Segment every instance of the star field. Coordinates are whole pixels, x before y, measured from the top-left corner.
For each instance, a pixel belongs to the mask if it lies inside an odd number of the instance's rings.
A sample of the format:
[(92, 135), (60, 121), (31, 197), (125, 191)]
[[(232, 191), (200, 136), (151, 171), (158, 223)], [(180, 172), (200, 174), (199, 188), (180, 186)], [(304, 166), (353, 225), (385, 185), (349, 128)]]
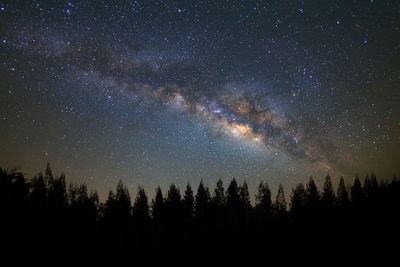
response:
[(174, 182), (182, 188), (188, 181), (196, 186), (201, 179), (213, 186), (219, 177), (226, 181), (234, 177), (248, 182), (252, 188), (261, 180), (267, 180), (274, 189), (280, 183), (291, 186), (313, 175), (317, 181), (329, 172), (335, 179), (342, 175), (349, 179), (357, 173), (362, 175), (373, 170), (384, 179), (399, 173), (400, 143), (400, 61), (399, 6), (396, 1), (360, 1), (237, 1), (60, 1), (0, 1), (0, 151), (0, 165), (6, 167), (21, 166), (24, 172), (33, 175), (49, 161), (56, 170), (64, 170), (70, 180), (89, 183), (103, 195), (121, 179), (130, 187), (142, 185), (150, 192), (157, 185), (165, 187)]

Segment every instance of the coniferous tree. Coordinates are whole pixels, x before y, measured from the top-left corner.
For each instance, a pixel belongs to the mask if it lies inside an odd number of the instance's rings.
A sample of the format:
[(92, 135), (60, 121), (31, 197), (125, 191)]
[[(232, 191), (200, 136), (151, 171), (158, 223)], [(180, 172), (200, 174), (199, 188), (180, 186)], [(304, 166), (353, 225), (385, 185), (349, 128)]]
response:
[(47, 207), (47, 187), (43, 176), (42, 173), (38, 173), (32, 180), (31, 184), (31, 188), (29, 196), (29, 203), (31, 204), (32, 208), (32, 212), (37, 213), (40, 215), (38, 217), (42, 216), (45, 211)]
[(329, 212), (332, 209), (335, 202), (335, 195), (334, 193), (332, 184), (331, 179), (329, 175), (327, 175), (325, 179), (325, 181), (322, 194), (321, 201), (322, 206), (325, 212)]
[(306, 194), (306, 190), (303, 184), (299, 183), (294, 189), (292, 189), (291, 199), (290, 206), (290, 212), (292, 217), (296, 219), (301, 218), (304, 214), (305, 208), (307, 195)]
[(264, 183), (261, 181), (258, 187), (258, 191), (255, 197), (256, 201), (256, 208), (262, 211), (265, 215), (269, 215), (271, 211), (272, 205), (271, 192), (267, 183)]
[(221, 179), (219, 179), (216, 185), (213, 196), (211, 202), (211, 210), (212, 214), (211, 216), (214, 221), (213, 223), (216, 225), (220, 226), (225, 222), (227, 218), (226, 199), (225, 191)]
[(225, 204), (226, 200), (225, 192), (224, 189), (223, 184), (220, 178), (217, 183), (216, 187), (214, 191), (213, 202), (215, 206), (220, 206)]
[(182, 221), (183, 206), (182, 204), (180, 190), (173, 184), (172, 184), (169, 189), (167, 193), (167, 196), (165, 204), (167, 216), (166, 218), (169, 223), (169, 226), (175, 226)]
[(351, 197), (352, 205), (357, 208), (360, 208), (362, 205), (364, 201), (365, 197), (364, 191), (361, 184), (360, 180), (358, 176), (356, 176), (353, 184), (351, 188)]
[(310, 214), (314, 214), (316, 213), (319, 206), (320, 196), (320, 194), (316, 185), (312, 177), (310, 177), (309, 182), (307, 185), (306, 190), (306, 205), (307, 209)]
[(140, 227), (142, 229), (148, 226), (150, 218), (149, 215), (149, 208), (148, 199), (144, 189), (142, 187), (138, 187), (138, 192), (133, 206), (132, 213), (133, 220), (136, 226)]
[(189, 220), (193, 217), (194, 213), (194, 194), (190, 184), (187, 184), (185, 192), (183, 199), (183, 203), (184, 213), (185, 220)]
[(79, 186), (70, 187), (70, 191), (71, 190), (75, 191), (69, 193), (74, 196), (73, 202), (71, 205), (73, 208), (74, 217), (78, 218), (82, 218), (83, 221), (88, 222), (92, 222), (96, 219), (97, 215), (98, 207), (98, 196), (96, 192), (89, 194), (87, 187), (85, 183), (84, 183)]
[(54, 177), (50, 166), (50, 163), (47, 163), (46, 169), (45, 171), (45, 175), (44, 179), (47, 186), (49, 186), (49, 184), (53, 182)]
[(131, 215), (131, 198), (128, 190), (126, 186), (124, 186), (121, 180), (120, 180), (117, 185), (115, 199), (117, 203), (118, 211), (122, 217), (126, 218), (127, 220)]
[(99, 197), (97, 191), (93, 191), (95, 192), (91, 192), (89, 196), (88, 215), (91, 220), (94, 221), (98, 218), (99, 208)]
[[(113, 191), (111, 189), (108, 193), (108, 195), (104, 205), (104, 215), (106, 219), (112, 217), (115, 209), (116, 203), (115, 195)], [(77, 203), (77, 190), (75, 190), (74, 186), (71, 184), (69, 188), (69, 192), (71, 205), (72, 207), (76, 205), (75, 203)]]
[(167, 205), (171, 206), (176, 209), (179, 209), (182, 203), (181, 202), (181, 197), (180, 190), (173, 184), (171, 184), (169, 189), (167, 193), (167, 196), (166, 201)]
[[(89, 194), (87, 190), (87, 186), (84, 184), (79, 185), (70, 184), (68, 192), (68, 215), (66, 223), (67, 227), (67, 234), (66, 239), (73, 244), (75, 235), (79, 236), (83, 239), (89, 239), (96, 235), (95, 234), (97, 219), (100, 218), (99, 213), (99, 200), (96, 192)], [(112, 229), (113, 218), (104, 212), (104, 223)], [(73, 246), (75, 246), (80, 250), (84, 250), (84, 243), (79, 242)], [(57, 240), (53, 240), (50, 242), (58, 242), (59, 238), (57, 236)]]
[(113, 191), (109, 191), (108, 197), (105, 204), (104, 214), (106, 221), (112, 224), (119, 224), (123, 227), (127, 227), (131, 220), (131, 200), (130, 195), (128, 190), (122, 183), (120, 180), (117, 185), (117, 189), (115, 194)]
[(250, 195), (248, 190), (248, 186), (246, 181), (245, 180), (239, 190), (239, 194), (240, 200), (241, 209), (245, 210), (249, 210), (251, 207), (250, 199)]
[(77, 186), (71, 182), (68, 187), (67, 194), (67, 200), (70, 206), (73, 206), (76, 201), (77, 197)]
[(209, 211), (209, 206), (211, 198), (210, 195), (208, 187), (205, 187), (202, 181), (201, 181), (197, 190), (197, 193), (195, 197), (195, 217), (201, 221), (204, 221)]
[(271, 192), (267, 183), (264, 184), (264, 182), (260, 181), (255, 198), (255, 208), (260, 211), (265, 215), (270, 213), (272, 205)]
[(369, 189), (368, 187), (368, 192), (366, 192), (369, 202), (372, 203), (375, 207), (376, 209), (377, 204), (378, 200), (377, 202), (379, 191), (379, 185), (376, 177), (374, 173), (371, 173), (370, 184)]
[(273, 206), (271, 196), (271, 192), (269, 187), (267, 183), (260, 181), (258, 188), (257, 194), (255, 196), (256, 203), (255, 207), (256, 215), (258, 219), (256, 222), (261, 229), (264, 229), (269, 230), (269, 226), (272, 221), (273, 210)]
[(149, 205), (148, 198), (144, 189), (140, 186), (139, 186), (132, 209), (132, 220), (133, 226), (127, 234), (130, 238), (135, 240), (132, 245), (134, 250), (142, 252), (146, 249), (146, 244), (149, 244), (150, 232), (151, 227), (150, 226), (150, 222)]
[(366, 176), (364, 180), (363, 192), (364, 196), (365, 204), (368, 205), (370, 192), (371, 192), (371, 181), (368, 174), (366, 174)]
[[(375, 189), (379, 188), (379, 185), (375, 174), (372, 172), (371, 175), (371, 187)], [(396, 178), (394, 178), (393, 181), (396, 181)]]
[(285, 215), (287, 206), (285, 198), (284, 191), (282, 184), (280, 184), (278, 190), (274, 205), (274, 211), (276, 215), (276, 216), (280, 216)]
[(341, 210), (345, 210), (348, 207), (349, 203), (349, 198), (347, 189), (345, 185), (343, 177), (341, 177), (337, 191), (337, 200), (338, 206)]
[(236, 181), (234, 177), (233, 179), (230, 183), (227, 190), (227, 206), (231, 209), (233, 209), (238, 210), (240, 206), (240, 202), (239, 189)]
[(231, 227), (233, 228), (237, 228), (241, 223), (241, 209), (242, 205), (241, 204), (240, 193), (238, 185), (235, 178), (233, 178), (228, 187), (226, 193), (227, 199), (226, 204), (227, 202), (227, 215), (228, 221)]
[(48, 199), (49, 207), (52, 211), (53, 213), (58, 214), (59, 217), (65, 211), (67, 203), (67, 194), (65, 179), (65, 175), (61, 173), (61, 176), (57, 178), (49, 180)]
[(155, 228), (159, 230), (163, 227), (164, 227), (165, 207), (164, 199), (161, 188), (157, 186), (155, 197), (152, 202), (152, 216)]

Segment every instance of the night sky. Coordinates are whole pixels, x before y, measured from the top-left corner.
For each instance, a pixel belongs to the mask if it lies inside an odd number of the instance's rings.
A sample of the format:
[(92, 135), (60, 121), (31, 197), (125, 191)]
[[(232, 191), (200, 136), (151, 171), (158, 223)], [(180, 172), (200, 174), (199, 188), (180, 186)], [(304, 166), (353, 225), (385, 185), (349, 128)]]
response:
[(288, 189), (312, 175), (320, 185), (328, 172), (336, 183), (342, 174), (348, 182), (358, 173), (362, 177), (373, 170), (379, 178), (388, 179), (400, 174), (400, 7), (399, 1), (364, 0), (360, 1), (86, 1), (0, 1), (0, 166), (4, 168), (19, 166), (21, 171), (31, 177), (49, 162), (57, 174), (64, 170), (69, 181), (84, 182), (98, 190), (102, 198), (121, 179), (133, 193), (140, 184), (152, 195), (157, 184), (164, 189), (173, 182), (183, 189), (188, 181), (196, 188), (201, 179), (212, 188), (220, 177), (226, 183), (235, 176), (241, 183), (246, 179), (253, 193), (260, 180), (266, 180), (275, 193), (280, 182)]

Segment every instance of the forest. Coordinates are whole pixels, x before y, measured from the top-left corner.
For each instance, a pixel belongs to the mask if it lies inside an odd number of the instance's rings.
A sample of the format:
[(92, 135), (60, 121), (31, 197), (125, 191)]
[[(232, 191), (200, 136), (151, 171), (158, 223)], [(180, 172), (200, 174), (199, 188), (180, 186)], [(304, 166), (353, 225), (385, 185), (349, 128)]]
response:
[(245, 266), (258, 265), (315, 265), (388, 266), (394, 263), (398, 236), (400, 193), (400, 182), (395, 178), (390, 181), (380, 180), (372, 173), (361, 180), (357, 175), (351, 184), (346, 184), (342, 177), (337, 188), (333, 187), (331, 177), (327, 174), (322, 188), (318, 188), (311, 176), (307, 184), (299, 184), (290, 190), (290, 199), (285, 199), (284, 188), (280, 185), (277, 194), (273, 196), (267, 182), (260, 182), (253, 206), (250, 200), (249, 188), (246, 182), (240, 184), (233, 178), (225, 189), (220, 179), (214, 188), (210, 188), (202, 182), (194, 189), (189, 183), (182, 191), (173, 183), (165, 193), (160, 187), (156, 188), (154, 199), (149, 199), (144, 189), (139, 187), (133, 198), (120, 180), (115, 191), (110, 191), (105, 202), (101, 203), (96, 192), (90, 192), (85, 184), (66, 184), (65, 174), (54, 176), (48, 163), (46, 170), (29, 179), (15, 169), (0, 169), (0, 183), (2, 210), (6, 217), (3, 234), (5, 238), (7, 259), (10, 266), (22, 263), (48, 263), (55, 265), (68, 263), (78, 265), (85, 263), (90, 265), (108, 263), (114, 265), (120, 263), (134, 265), (143, 262), (150, 264), (158, 262), (175, 265), (210, 264), (241, 264)]

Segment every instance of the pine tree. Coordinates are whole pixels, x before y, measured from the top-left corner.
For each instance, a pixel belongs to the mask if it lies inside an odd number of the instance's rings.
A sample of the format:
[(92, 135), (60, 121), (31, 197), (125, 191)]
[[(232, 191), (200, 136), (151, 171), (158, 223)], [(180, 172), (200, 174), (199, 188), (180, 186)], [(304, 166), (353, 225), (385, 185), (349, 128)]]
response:
[(116, 200), (121, 210), (121, 212), (125, 213), (128, 216), (131, 212), (131, 198), (128, 190), (126, 186), (124, 186), (121, 180), (118, 181), (116, 192)]
[(239, 209), (240, 205), (240, 202), (239, 189), (236, 181), (234, 177), (232, 181), (231, 181), (227, 190), (227, 206), (232, 209)]
[(180, 190), (173, 184), (171, 184), (167, 194), (166, 203), (165, 201), (166, 211), (167, 215), (166, 218), (169, 223), (169, 226), (176, 226), (176, 224), (181, 222), (182, 217), (183, 213), (183, 203), (182, 205)]
[[(80, 218), (87, 222), (94, 222), (97, 216), (98, 208), (98, 196), (96, 192), (94, 193), (89, 194), (88, 191), (87, 185), (84, 183), (79, 186), (75, 186), (76, 193), (75, 194), (75, 204), (74, 208), (75, 210), (75, 214)], [(112, 214), (118, 216), (118, 213), (114, 213)], [(116, 210), (112, 211), (115, 212)]]
[(197, 193), (195, 197), (195, 215), (198, 219), (203, 220), (205, 219), (209, 210), (210, 195), (209, 190), (208, 188), (204, 186), (203, 182), (201, 181), (198, 188)]
[(347, 208), (349, 204), (349, 198), (347, 189), (345, 185), (343, 177), (341, 177), (337, 191), (337, 204), (342, 210)]
[(214, 205), (219, 206), (224, 205), (226, 201), (226, 198), (222, 181), (219, 179), (217, 183), (217, 185), (214, 192), (213, 201)]
[(256, 208), (260, 209), (267, 213), (269, 213), (271, 209), (272, 203), (271, 196), (271, 192), (267, 183), (265, 183), (265, 184), (261, 181), (258, 187), (258, 191), (255, 197), (256, 201)]
[[(106, 213), (108, 209), (110, 209), (114, 208), (116, 200), (115, 199), (115, 195), (113, 191), (111, 189), (108, 193), (107, 199), (105, 203), (106, 211), (105, 211)], [(71, 203), (76, 203), (77, 201), (76, 191), (73, 186), (72, 183), (69, 188), (69, 191)]]
[(193, 216), (194, 212), (194, 194), (190, 184), (187, 184), (185, 192), (183, 199), (183, 205), (184, 209), (185, 217), (186, 220), (190, 220)]
[(160, 229), (164, 227), (165, 205), (163, 196), (162, 191), (160, 187), (157, 187), (156, 192), (155, 198), (152, 202), (152, 217), (154, 222), (154, 226), (156, 229)]
[(57, 178), (49, 180), (48, 197), (48, 201), (50, 208), (51, 211), (59, 216), (64, 212), (67, 204), (67, 193), (65, 179), (65, 175), (61, 173), (61, 176)]
[(319, 206), (320, 196), (320, 194), (316, 185), (312, 177), (310, 177), (309, 182), (307, 185), (306, 190), (306, 204), (307, 208), (310, 213), (315, 213), (317, 210)]
[(250, 197), (249, 191), (248, 190), (248, 186), (246, 181), (245, 180), (240, 188), (239, 194), (240, 200), (240, 205), (243, 210), (247, 210), (251, 208)]
[(287, 206), (285, 198), (284, 191), (282, 184), (280, 184), (278, 190), (278, 191), (274, 205), (274, 211), (277, 216), (281, 216), (285, 214), (286, 212), (286, 208)]
[(306, 203), (306, 190), (303, 184), (299, 183), (292, 191), (291, 197), (290, 210), (291, 215), (295, 218), (299, 218), (300, 217), (304, 214), (304, 210)]
[(171, 204), (174, 206), (178, 206), (181, 205), (181, 197), (180, 190), (173, 184), (171, 184), (167, 193), (166, 203)]
[(328, 174), (325, 179), (325, 181), (322, 195), (321, 202), (322, 205), (324, 210), (327, 212), (332, 209), (335, 202), (335, 197), (331, 180), (330, 176)]
[[(48, 189), (47, 187), (43, 176), (42, 173), (38, 173), (33, 179), (31, 183), (31, 188), (29, 196), (29, 202), (32, 206), (32, 212), (33, 210), (37, 213), (44, 213), (47, 208), (47, 193)], [(37, 215), (40, 216), (42, 215)]]
[(352, 205), (355, 207), (360, 207), (363, 203), (365, 199), (365, 195), (360, 180), (358, 176), (356, 176), (353, 184), (351, 188), (351, 197)]
[(371, 203), (376, 203), (373, 205), (376, 205), (379, 192), (379, 185), (376, 177), (374, 173), (371, 173), (371, 176), (369, 189), (367, 193), (367, 196), (369, 200)]
[(48, 186), (52, 183), (53, 183), (54, 176), (53, 175), (50, 165), (50, 163), (47, 163), (46, 169), (45, 171), (45, 175), (44, 179), (47, 186)]
[(142, 228), (148, 225), (149, 221), (149, 208), (148, 199), (144, 189), (143, 188), (139, 186), (138, 188), (138, 192), (133, 206), (133, 215), (132, 213), (134, 223)]

